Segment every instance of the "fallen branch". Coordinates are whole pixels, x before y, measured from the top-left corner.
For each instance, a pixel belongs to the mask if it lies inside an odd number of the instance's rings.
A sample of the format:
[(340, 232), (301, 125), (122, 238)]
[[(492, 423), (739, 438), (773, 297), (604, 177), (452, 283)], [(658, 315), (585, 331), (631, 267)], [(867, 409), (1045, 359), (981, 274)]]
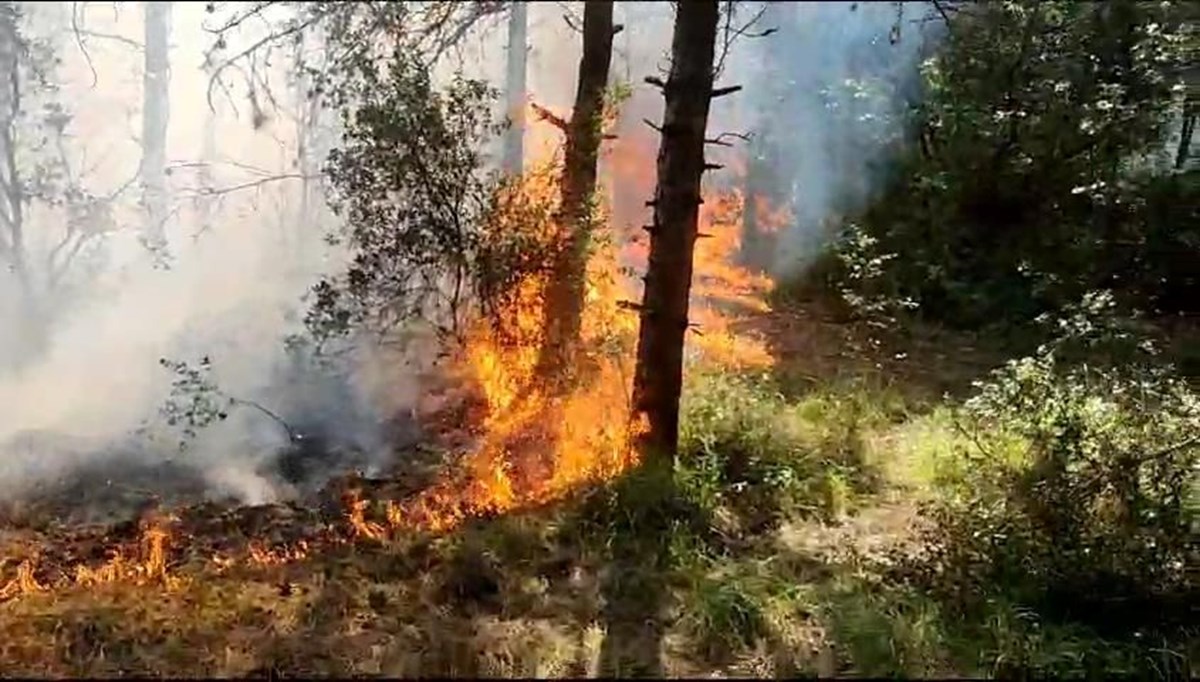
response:
[(275, 421), (280, 427), (284, 429), (290, 441), (295, 442), (303, 439), (303, 435), (294, 430), (282, 417), (257, 402), (233, 397), (229, 397), (230, 401), (235, 404), (255, 409)]

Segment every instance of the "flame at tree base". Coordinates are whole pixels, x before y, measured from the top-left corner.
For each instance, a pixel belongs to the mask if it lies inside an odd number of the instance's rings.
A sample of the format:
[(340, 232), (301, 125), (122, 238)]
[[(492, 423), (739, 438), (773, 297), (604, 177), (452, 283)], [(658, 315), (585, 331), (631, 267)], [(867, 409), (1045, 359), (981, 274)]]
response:
[[(532, 275), (519, 280), (491, 316), (475, 320), (455, 358), (451, 371), (479, 392), (485, 410), (479, 422), (480, 438), (455, 468), (412, 498), (387, 504), (386, 520), (367, 520), (368, 501), (351, 489), (343, 500), (345, 526), (286, 547), (269, 547), (252, 542), (243, 560), (253, 565), (269, 566), (299, 561), (321, 546), (362, 539), (383, 540), (396, 531), (447, 532), (471, 517), (488, 516), (555, 501), (586, 485), (615, 478), (639, 463), (632, 443), (647, 427), (645, 416), (631, 420), (631, 392), (639, 319), (628, 304), (640, 300), (640, 275), (646, 266), (647, 248), (640, 232), (620, 229), (600, 219), (588, 262), (581, 331), (570, 392), (551, 391), (537, 372), (542, 339), (545, 277)], [(739, 318), (769, 310), (764, 298), (772, 286), (770, 279), (737, 266), (743, 199), (736, 190), (706, 194), (694, 259), (693, 297), (690, 313), (694, 333), (687, 335), (686, 368), (711, 367), (738, 369), (770, 367), (773, 359), (761, 339), (738, 331)], [(19, 562), (14, 578), (0, 581), (0, 602), (67, 584), (92, 585), (115, 582), (158, 582), (168, 587), (183, 583), (168, 570), (171, 554), (189, 543), (171, 541), (170, 518), (144, 524), (138, 546), (116, 554), (96, 568), (78, 562), (68, 571), (40, 578), (37, 556)], [(557, 169), (551, 164), (526, 174), (517, 190), (536, 203), (551, 204), (558, 197)], [(613, 150), (626, 156), (614, 168), (648, 168), (654, 152), (627, 146)], [(788, 216), (758, 205), (759, 229), (781, 226)], [(221, 571), (238, 562), (238, 558), (213, 555), (209, 563)], [(549, 231), (543, 238), (554, 238), (552, 225), (540, 226)]]
[(458, 362), (465, 378), (479, 388), (486, 406), (481, 439), (456, 472), (403, 505), (391, 507), (388, 520), (397, 525), (444, 531), (471, 516), (501, 513), (518, 507), (552, 501), (584, 483), (612, 478), (637, 462), (630, 444), (639, 424), (630, 420), (629, 392), (637, 319), (619, 306), (622, 299), (614, 248), (601, 246), (589, 261), (588, 281), (573, 389), (561, 394), (551, 390), (536, 369), (541, 346), (541, 314), (546, 282), (536, 277), (526, 277), (494, 320), (480, 320), (469, 333)]
[[(456, 364), (463, 377), (479, 389), (486, 406), (481, 440), (457, 469), (413, 499), (388, 506), (388, 523), (393, 527), (444, 532), (470, 517), (495, 514), (555, 500), (586, 484), (614, 478), (638, 463), (633, 440), (648, 427), (644, 414), (632, 420), (631, 391), (639, 319), (629, 304), (640, 299), (640, 280), (634, 275), (644, 271), (648, 253), (645, 243), (605, 221), (597, 221), (586, 276), (585, 300), (572, 389), (565, 394), (548, 390), (546, 379), (536, 374), (543, 337), (543, 302), (548, 283), (544, 276), (524, 276), (491, 320), (479, 320), (470, 331)], [(773, 360), (761, 340), (736, 332), (736, 315), (725, 310), (761, 313), (769, 309), (764, 299), (773, 284), (769, 278), (737, 267), (743, 199), (736, 190), (707, 197), (700, 214), (700, 238), (697, 243), (691, 312), (694, 332), (687, 340), (689, 364), (740, 368), (769, 366)], [(543, 201), (557, 196), (557, 175), (552, 165), (527, 173), (519, 190)], [(777, 212), (771, 222), (778, 226), (787, 217)], [(555, 238), (553, 225), (546, 232)]]

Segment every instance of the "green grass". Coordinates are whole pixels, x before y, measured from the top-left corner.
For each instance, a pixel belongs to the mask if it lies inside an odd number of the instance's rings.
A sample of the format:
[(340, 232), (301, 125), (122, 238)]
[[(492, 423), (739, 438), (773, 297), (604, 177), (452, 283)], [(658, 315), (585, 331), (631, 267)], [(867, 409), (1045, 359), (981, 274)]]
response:
[[(0, 606), (0, 667), (11, 674), (101, 676), (125, 673), (190, 675), (313, 674), (579, 676), (605, 673), (608, 660), (645, 645), (669, 675), (977, 676), (1133, 674), (1151, 678), (1177, 677), (1196, 656), (1196, 633), (1168, 642), (1110, 641), (1079, 625), (1051, 623), (998, 597), (970, 615), (959, 614), (897, 573), (894, 553), (911, 556), (921, 541), (903, 522), (919, 502), (960, 494), (976, 443), (957, 426), (950, 407), (911, 406), (894, 391), (864, 382), (833, 382), (801, 391), (781, 385), (779, 378), (715, 373), (689, 376), (682, 416), (680, 459), (668, 470), (643, 470), (550, 507), (474, 522), (444, 538), (408, 537), (384, 544), (360, 543), (318, 554), (292, 565), (194, 574), (177, 587), (117, 585), (36, 595)], [(656, 620), (662, 631), (650, 637), (637, 623)], [(623, 643), (612, 644), (624, 627), (630, 632)]]

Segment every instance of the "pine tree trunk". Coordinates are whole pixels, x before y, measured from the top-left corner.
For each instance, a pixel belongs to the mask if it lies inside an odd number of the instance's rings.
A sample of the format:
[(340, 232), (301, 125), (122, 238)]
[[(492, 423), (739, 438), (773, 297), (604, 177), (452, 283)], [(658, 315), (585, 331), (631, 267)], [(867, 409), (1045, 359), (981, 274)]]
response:
[(504, 136), (503, 169), (505, 173), (515, 175), (523, 171), (527, 76), (527, 4), (519, 1), (511, 4), (508, 26), (508, 43), (505, 86), (506, 92), (506, 102), (510, 125)]
[(588, 250), (591, 234), (592, 206), (596, 189), (599, 149), (603, 134), (602, 121), (604, 98), (611, 61), (614, 30), (612, 0), (589, 0), (584, 7), (583, 48), (574, 108), (567, 130), (558, 220), (561, 227), (562, 240), (556, 250), (544, 308), (545, 334), (541, 357), (542, 376), (555, 380), (566, 378), (572, 366), (573, 351), (580, 334)]
[(646, 418), (648, 428), (639, 435), (637, 447), (646, 462), (672, 460), (677, 450), (684, 339), (688, 324), (688, 310), (701, 190), (701, 176), (705, 169), (705, 137), (714, 81), (713, 63), (719, 10), (717, 0), (693, 0), (678, 3), (672, 46), (672, 66), (664, 89), (665, 107), (657, 166), (657, 185), (654, 198), (648, 263), (642, 302), (633, 395), (634, 419)]
[(169, 43), (171, 2), (145, 2), (144, 9), (145, 55), (143, 80), (142, 147), (141, 173), (145, 216), (144, 238), (151, 249), (161, 249), (166, 246), (165, 225), (167, 220), (166, 157), (166, 140), (169, 117)]
[[(746, 167), (742, 190), (743, 197), (741, 246), (739, 256), (739, 260), (744, 267), (756, 269), (762, 265), (762, 233), (759, 226), (758, 197), (762, 191), (762, 168), (763, 162), (752, 147), (752, 152), (746, 162)], [(759, 135), (763, 132), (760, 128)]]

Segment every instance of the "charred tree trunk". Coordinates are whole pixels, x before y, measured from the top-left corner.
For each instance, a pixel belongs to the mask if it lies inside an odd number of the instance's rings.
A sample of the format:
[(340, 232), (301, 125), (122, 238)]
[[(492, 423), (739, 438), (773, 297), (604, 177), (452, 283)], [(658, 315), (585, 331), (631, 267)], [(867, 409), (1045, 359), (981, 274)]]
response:
[(169, 117), (169, 43), (171, 2), (145, 2), (144, 7), (144, 55), (141, 172), (145, 218), (143, 237), (148, 247), (158, 252), (166, 246), (167, 199), (166, 174), (166, 140)]
[(523, 171), (527, 78), (527, 6), (525, 2), (512, 2), (508, 24), (508, 43), (506, 73), (506, 102), (510, 125), (504, 137), (503, 166), (504, 172), (512, 175), (519, 174)]
[(636, 444), (645, 461), (664, 462), (674, 457), (677, 449), (684, 338), (689, 325), (688, 310), (701, 190), (701, 176), (705, 169), (705, 134), (713, 91), (715, 38), (719, 15), (718, 0), (694, 0), (678, 3), (672, 46), (672, 64), (667, 82), (663, 85), (665, 108), (661, 129), (662, 137), (657, 163), (657, 185), (653, 202), (653, 223), (649, 228), (650, 248), (642, 302), (633, 393), (633, 418), (647, 420)]
[(589, 0), (584, 7), (583, 45), (575, 104), (567, 129), (558, 220), (562, 237), (555, 251), (544, 309), (544, 339), (540, 361), (541, 375), (557, 381), (568, 377), (574, 350), (580, 334), (588, 250), (591, 233), (594, 196), (596, 190), (599, 149), (603, 134), (602, 125), (604, 98), (611, 61), (614, 33), (612, 0)]

